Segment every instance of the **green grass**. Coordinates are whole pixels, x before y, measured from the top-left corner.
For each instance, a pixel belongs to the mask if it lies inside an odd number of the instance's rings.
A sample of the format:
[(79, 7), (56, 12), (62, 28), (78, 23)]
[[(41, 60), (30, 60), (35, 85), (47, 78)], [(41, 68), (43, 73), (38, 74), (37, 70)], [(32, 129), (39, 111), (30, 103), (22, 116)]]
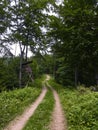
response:
[(49, 90), (48, 91), (44, 99), (40, 105), (38, 107), (33, 116), (32, 116), (23, 130), (48, 130), (49, 128), (49, 124), (51, 119), (51, 115), (53, 111), (54, 104), (54, 100), (52, 92)]
[(1, 93), (0, 94), (0, 130), (1, 130), (12, 120), (18, 115), (22, 113), (26, 108), (29, 105), (33, 102), (34, 102), (36, 98), (37, 98), (41, 91), (42, 85), (42, 81), (46, 78), (44, 77), (41, 78), (36, 80), (33, 84), (33, 86), (24, 88), (23, 89), (19, 89), (7, 92), (5, 91)]
[(33, 83), (33, 87), (38, 88), (42, 88), (43, 87), (42, 83), (43, 83), (44, 80), (45, 82), (46, 76), (47, 75), (43, 75), (39, 78), (35, 79), (35, 81)]
[(67, 119), (68, 125), (68, 130), (98, 130), (98, 92), (92, 92), (89, 90), (85, 88), (80, 89), (76, 90), (77, 89), (71, 89), (65, 88), (60, 85), (56, 83), (54, 82), (56, 81), (51, 80), (50, 82), (51, 86), (55, 87), (55, 88), (58, 92), (60, 96), (61, 102), (63, 106), (65, 114)]

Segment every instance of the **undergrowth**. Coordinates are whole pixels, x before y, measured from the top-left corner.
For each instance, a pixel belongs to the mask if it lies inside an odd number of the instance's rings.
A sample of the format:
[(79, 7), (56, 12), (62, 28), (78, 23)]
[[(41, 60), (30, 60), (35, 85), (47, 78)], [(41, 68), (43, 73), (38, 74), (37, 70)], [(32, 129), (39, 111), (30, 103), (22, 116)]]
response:
[(51, 119), (51, 115), (53, 110), (54, 104), (54, 100), (52, 92), (49, 90), (46, 95), (44, 99), (40, 105), (38, 107), (34, 114), (29, 120), (27, 124), (23, 130), (48, 130), (49, 128), (49, 124)]
[(54, 80), (50, 80), (49, 82), (52, 87), (56, 87), (55, 88), (58, 92), (60, 96), (61, 101), (64, 109), (67, 120), (68, 126), (68, 130), (98, 130), (98, 92), (92, 92), (88, 89), (82, 87), (79, 89), (78, 87), (78, 90), (74, 89), (65, 88), (60, 85), (56, 83), (55, 82)]
[(44, 77), (36, 80), (35, 81), (31, 87), (27, 87), (22, 89), (19, 89), (7, 92), (5, 91), (0, 94), (0, 130), (1, 130), (12, 120), (18, 115), (19, 115), (25, 110), (27, 106), (31, 104), (39, 95), (41, 91), (42, 85), (42, 81), (46, 78)]

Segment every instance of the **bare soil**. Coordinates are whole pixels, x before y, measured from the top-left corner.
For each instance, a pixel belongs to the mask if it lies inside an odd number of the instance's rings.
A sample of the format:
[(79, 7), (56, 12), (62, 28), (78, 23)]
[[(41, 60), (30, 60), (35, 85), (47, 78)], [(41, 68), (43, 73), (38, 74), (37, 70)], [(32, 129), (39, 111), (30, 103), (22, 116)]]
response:
[[(12, 121), (9, 123), (9, 125), (3, 130), (22, 130), (31, 116), (32, 116), (39, 105), (42, 101), (46, 94), (47, 90), (47, 89), (44, 85), (43, 89), (40, 95), (32, 105), (24, 111), (24, 112), (21, 116), (17, 117)], [(51, 130), (67, 130), (67, 127), (66, 122), (62, 108), (59, 97), (57, 93), (52, 87), (48, 85), (48, 82), (47, 84), (51, 89), (53, 93), (55, 101), (55, 107), (53, 113), (51, 122), (49, 128)], [(50, 79), (50, 76), (47, 75), (46, 81)], [(45, 84), (45, 80), (43, 83), (43, 85)]]
[[(67, 122), (65, 118), (64, 114), (60, 101), (58, 93), (57, 94), (56, 90), (54, 90), (47, 82), (47, 86), (50, 87), (51, 91), (52, 90), (54, 97), (55, 101), (55, 105), (54, 110), (52, 115), (52, 119), (49, 127), (50, 130), (67, 130)], [(47, 74), (47, 80), (51, 79), (50, 78), (49, 74), (48, 76)]]
[(55, 101), (55, 107), (53, 112), (52, 119), (50, 126), (50, 130), (67, 130), (67, 125), (64, 115), (60, 101), (59, 97), (56, 91), (52, 88), (50, 89), (52, 89)]
[(22, 130), (25, 125), (29, 119), (34, 113), (37, 108), (42, 101), (47, 91), (46, 87), (44, 87), (40, 95), (32, 105), (28, 108), (26, 110), (22, 115), (16, 118), (11, 122), (9, 124), (4, 130)]

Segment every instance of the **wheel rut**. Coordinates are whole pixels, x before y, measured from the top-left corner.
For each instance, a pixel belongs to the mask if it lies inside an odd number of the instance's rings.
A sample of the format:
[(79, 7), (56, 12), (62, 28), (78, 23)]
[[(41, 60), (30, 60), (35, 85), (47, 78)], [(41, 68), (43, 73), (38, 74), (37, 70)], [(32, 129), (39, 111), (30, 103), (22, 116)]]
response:
[(9, 124), (4, 130), (22, 130), (31, 116), (32, 116), (39, 105), (42, 101), (46, 94), (47, 90), (47, 89), (48, 88), (44, 87), (40, 95), (32, 105), (28, 108), (26, 110), (21, 116), (17, 117), (11, 122)]
[(50, 130), (67, 130), (66, 119), (65, 121), (64, 113), (62, 109), (62, 108), (59, 97), (56, 91), (52, 88), (53, 93), (55, 101), (55, 105), (52, 117), (52, 120), (50, 126)]
[(37, 108), (43, 100), (48, 90), (45, 86), (45, 84), (50, 88), (53, 93), (53, 94), (55, 101), (55, 106), (53, 112), (51, 121), (49, 126), (49, 130), (67, 130), (67, 127), (66, 122), (62, 108), (58, 94), (47, 82), (50, 78), (50, 77), (48, 74), (46, 79), (43, 83), (44, 86), (41, 93), (37, 99), (35, 101), (30, 107), (26, 109), (22, 115), (17, 117), (12, 121), (11, 121), (7, 127), (2, 130), (22, 130), (31, 116), (32, 116)]
[[(54, 90), (47, 82), (47, 86), (52, 90), (54, 97), (55, 101), (55, 105), (54, 110), (52, 115), (52, 119), (49, 127), (50, 129), (51, 130), (67, 130), (67, 122), (65, 118), (64, 114), (60, 101), (58, 93), (57, 94), (56, 90)], [(49, 80), (49, 75), (47, 79)]]

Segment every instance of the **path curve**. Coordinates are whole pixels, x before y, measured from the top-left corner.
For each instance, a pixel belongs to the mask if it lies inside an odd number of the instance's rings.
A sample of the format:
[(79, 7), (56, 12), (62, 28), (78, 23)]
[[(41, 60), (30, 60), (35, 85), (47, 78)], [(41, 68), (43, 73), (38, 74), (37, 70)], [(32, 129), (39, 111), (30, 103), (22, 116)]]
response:
[(21, 116), (15, 118), (4, 130), (22, 130), (25, 125), (29, 119), (34, 113), (37, 108), (42, 101), (46, 94), (47, 90), (47, 89), (44, 85), (44, 87), (40, 95), (32, 105), (27, 109), (26, 110)]

